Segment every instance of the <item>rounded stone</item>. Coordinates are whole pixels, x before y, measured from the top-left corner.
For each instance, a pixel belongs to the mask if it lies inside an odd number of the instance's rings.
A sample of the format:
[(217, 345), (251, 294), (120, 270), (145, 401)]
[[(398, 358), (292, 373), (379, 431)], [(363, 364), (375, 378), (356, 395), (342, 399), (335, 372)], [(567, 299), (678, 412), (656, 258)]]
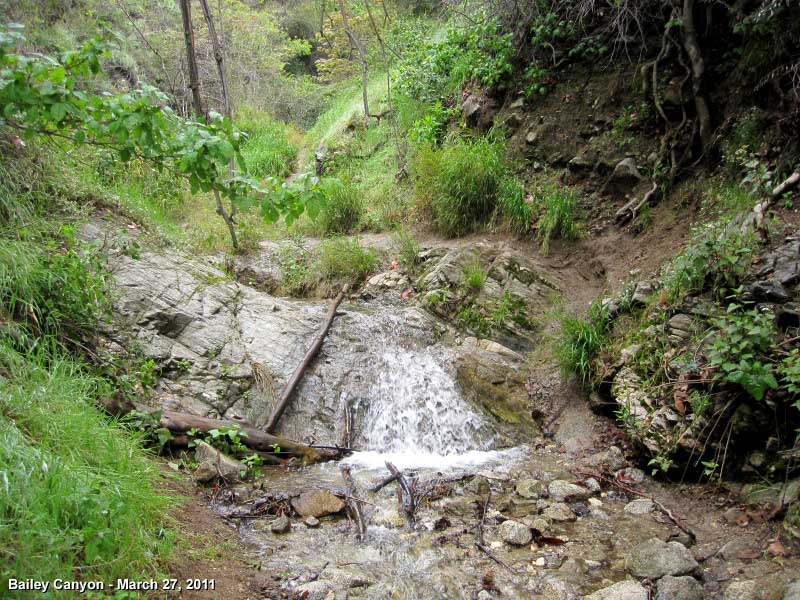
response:
[(532, 533), (529, 527), (519, 522), (511, 520), (506, 520), (500, 526), (500, 534), (502, 538), (506, 543), (517, 546), (523, 546), (528, 544), (532, 541), (533, 537)]

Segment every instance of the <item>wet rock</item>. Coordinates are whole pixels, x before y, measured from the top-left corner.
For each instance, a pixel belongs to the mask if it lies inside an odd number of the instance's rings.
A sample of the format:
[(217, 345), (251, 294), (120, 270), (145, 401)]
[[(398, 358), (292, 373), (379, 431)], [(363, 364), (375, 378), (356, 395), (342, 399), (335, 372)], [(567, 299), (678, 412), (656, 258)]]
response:
[(397, 529), (405, 527), (405, 520), (402, 514), (397, 509), (380, 509), (373, 514), (371, 518), (372, 524), (389, 528), (395, 528)]
[(800, 240), (796, 239), (790, 239), (784, 244), (768, 254), (764, 259), (764, 266), (757, 275), (762, 276), (772, 274), (772, 280), (784, 286), (793, 284), (800, 281)]
[(655, 600), (703, 600), (704, 596), (703, 589), (700, 583), (692, 577), (686, 576), (679, 577), (665, 576), (658, 581), (656, 589)]
[(542, 583), (539, 590), (542, 600), (577, 600), (578, 597), (572, 585), (564, 581), (548, 576)]
[(657, 579), (666, 575), (678, 576), (688, 574), (699, 566), (688, 549), (678, 542), (664, 542), (655, 537), (636, 546), (626, 558), (625, 563), (626, 568), (630, 573), (639, 578)]
[(634, 159), (629, 157), (622, 160), (615, 166), (611, 176), (611, 180), (617, 183), (624, 184), (636, 183), (642, 180), (643, 178), (636, 164)]
[(479, 476), (475, 476), (469, 481), (465, 487), (466, 491), (470, 493), (481, 495), (487, 494), (490, 490), (490, 485), (488, 481), (485, 477)]
[(510, 520), (506, 520), (500, 526), (500, 534), (502, 538), (506, 543), (517, 546), (521, 546), (529, 544), (532, 540), (533, 536), (529, 527), (516, 521)]
[(591, 496), (591, 492), (587, 489), (581, 486), (562, 480), (555, 480), (549, 484), (548, 491), (550, 498), (557, 502), (584, 500)]
[(195, 458), (200, 465), (195, 473), (195, 478), (198, 482), (207, 483), (214, 481), (218, 477), (226, 481), (237, 481), (241, 479), (241, 475), (247, 471), (247, 467), (239, 461), (225, 455), (207, 443), (202, 441), (198, 441), (195, 450)]
[(601, 486), (598, 480), (592, 477), (586, 480), (584, 484), (589, 491), (596, 494), (601, 492), (602, 490)]
[(611, 520), (609, 516), (606, 512), (601, 509), (597, 508), (591, 508), (590, 511), (589, 516), (593, 519), (597, 521), (606, 521)]
[(309, 528), (315, 528), (319, 527), (320, 523), (319, 519), (313, 516), (309, 516), (304, 520), (304, 524)]
[(725, 590), (723, 596), (723, 600), (762, 600), (761, 589), (757, 582), (750, 580), (744, 581), (732, 581)]
[(640, 583), (633, 581), (623, 581), (597, 591), (585, 597), (585, 600), (648, 600), (649, 595), (646, 589)]
[(578, 518), (568, 505), (564, 503), (559, 502), (551, 505), (544, 510), (543, 516), (548, 519), (555, 522), (569, 522), (574, 521)]
[(290, 531), (291, 527), (291, 523), (289, 519), (286, 515), (281, 515), (271, 523), (270, 527), (270, 531), (274, 534), (284, 534)]
[(624, 467), (626, 463), (624, 455), (621, 449), (616, 446), (610, 446), (607, 450), (596, 453), (591, 456), (588, 461), (589, 465), (598, 467), (603, 466), (614, 472), (618, 471)]
[(619, 405), (626, 407), (631, 416), (635, 421), (640, 422), (644, 421), (647, 417), (650, 409), (654, 403), (653, 399), (644, 391), (641, 379), (635, 371), (629, 367), (625, 366), (615, 375), (612, 384), (612, 395)]
[(523, 479), (518, 482), (515, 488), (517, 494), (526, 499), (533, 499), (546, 498), (548, 494), (547, 486), (541, 481), (534, 479)]
[(314, 490), (303, 493), (299, 496), (291, 500), (292, 508), (302, 517), (312, 516), (317, 518), (337, 513), (341, 511), (345, 508), (345, 503), (339, 498), (326, 490)]
[(653, 512), (655, 506), (652, 500), (644, 498), (640, 498), (632, 501), (625, 506), (624, 512), (631, 515), (640, 516)]
[(306, 600), (329, 600), (337, 597), (334, 594), (332, 583), (320, 580), (316, 580), (298, 585), (295, 589), (297, 593), (298, 597), (302, 597)]

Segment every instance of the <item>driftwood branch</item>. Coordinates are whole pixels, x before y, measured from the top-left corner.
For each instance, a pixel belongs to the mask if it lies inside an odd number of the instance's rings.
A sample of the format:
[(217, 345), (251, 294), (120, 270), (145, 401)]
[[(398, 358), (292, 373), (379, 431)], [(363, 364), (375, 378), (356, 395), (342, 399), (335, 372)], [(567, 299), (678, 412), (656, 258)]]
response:
[(400, 487), (400, 499), (403, 510), (412, 525), (414, 524), (417, 507), (417, 501), (414, 486), (409, 484), (403, 473), (399, 470), (390, 462), (386, 462), (386, 466)]
[(348, 286), (344, 286), (332, 303), (321, 328), (313, 341), (302, 362), (295, 370), (279, 398), (275, 407), (265, 428), (266, 432), (273, 432), (281, 416), (288, 406), (295, 388), (301, 380), (305, 372), (320, 349), (335, 316), (338, 307), (347, 292)]

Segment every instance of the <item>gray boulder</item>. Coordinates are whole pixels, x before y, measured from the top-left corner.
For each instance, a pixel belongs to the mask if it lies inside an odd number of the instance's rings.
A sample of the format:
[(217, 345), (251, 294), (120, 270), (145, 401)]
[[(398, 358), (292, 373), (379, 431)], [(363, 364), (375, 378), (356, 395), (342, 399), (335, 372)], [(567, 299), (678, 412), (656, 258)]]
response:
[(703, 589), (700, 583), (690, 576), (675, 577), (671, 576), (665, 576), (657, 582), (655, 600), (703, 600), (704, 596)]
[(548, 493), (547, 486), (541, 481), (534, 479), (523, 479), (518, 481), (515, 488), (517, 494), (522, 497), (528, 499), (537, 499), (547, 497)]
[(675, 576), (689, 574), (697, 568), (698, 564), (688, 549), (678, 542), (664, 542), (655, 537), (636, 546), (626, 558), (625, 563), (626, 569), (637, 578), (645, 578), (653, 580), (669, 575)]
[(649, 595), (646, 589), (638, 582), (628, 580), (628, 581), (619, 582), (609, 587), (604, 588), (586, 596), (586, 600), (648, 600)]
[(655, 506), (652, 500), (645, 498), (640, 498), (632, 501), (625, 506), (624, 512), (631, 515), (639, 516), (653, 512)]
[(270, 527), (270, 531), (275, 534), (284, 534), (291, 530), (291, 523), (289, 519), (286, 515), (281, 515), (271, 523)]
[(611, 176), (611, 180), (618, 183), (635, 183), (641, 181), (643, 178), (638, 168), (634, 159), (629, 157), (622, 160), (615, 166)]

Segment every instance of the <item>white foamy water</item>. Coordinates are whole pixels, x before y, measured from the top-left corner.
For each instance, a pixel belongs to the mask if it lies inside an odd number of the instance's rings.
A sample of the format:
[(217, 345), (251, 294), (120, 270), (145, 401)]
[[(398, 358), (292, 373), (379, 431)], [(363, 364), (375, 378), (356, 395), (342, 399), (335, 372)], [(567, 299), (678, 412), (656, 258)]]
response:
[(443, 358), (435, 355), (431, 349), (407, 350), (395, 347), (384, 350), (374, 365), (375, 380), (370, 389), (368, 409), (364, 419), (362, 437), (366, 451), (355, 453), (345, 461), (350, 464), (370, 469), (384, 469), (386, 460), (392, 462), (399, 468), (419, 468), (448, 469), (479, 465), (500, 457), (502, 453), (489, 450), (494, 440), (485, 418), (474, 411), (461, 396), (453, 377), (442, 365)]

